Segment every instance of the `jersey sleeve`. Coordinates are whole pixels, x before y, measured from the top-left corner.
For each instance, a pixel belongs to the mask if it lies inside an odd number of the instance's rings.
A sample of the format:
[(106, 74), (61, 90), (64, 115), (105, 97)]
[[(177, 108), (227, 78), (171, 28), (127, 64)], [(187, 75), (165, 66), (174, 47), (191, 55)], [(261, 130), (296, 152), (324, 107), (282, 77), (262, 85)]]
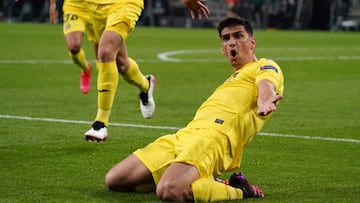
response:
[(282, 71), (278, 64), (271, 60), (265, 60), (264, 62), (260, 64), (256, 71), (256, 81), (255, 79), (256, 86), (258, 85), (259, 81), (264, 80), (266, 80), (265, 79), (270, 81), (275, 85), (277, 94), (283, 94), (284, 85), (282, 84), (284, 83), (283, 80), (284, 80)]

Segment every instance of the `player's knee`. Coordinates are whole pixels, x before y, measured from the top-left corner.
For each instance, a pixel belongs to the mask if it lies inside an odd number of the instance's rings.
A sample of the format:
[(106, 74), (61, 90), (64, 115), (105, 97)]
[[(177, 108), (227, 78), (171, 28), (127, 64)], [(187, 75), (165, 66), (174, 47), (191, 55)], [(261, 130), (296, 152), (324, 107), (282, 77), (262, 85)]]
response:
[(98, 51), (97, 56), (100, 61), (105, 62), (112, 61), (116, 60), (116, 55), (117, 51), (111, 47), (103, 46), (102, 46), (98, 48)]
[(173, 185), (170, 184), (172, 183), (167, 182), (165, 183), (159, 184), (156, 189), (156, 194), (159, 199), (163, 201), (176, 201), (177, 199), (175, 189)]
[(159, 199), (163, 201), (169, 201), (184, 202), (188, 199), (186, 197), (188, 196), (187, 191), (189, 190), (183, 189), (174, 181), (165, 181), (158, 185), (156, 189), (156, 194)]
[(69, 52), (74, 55), (79, 53), (81, 49), (81, 45), (79, 44), (70, 44), (68, 48)]
[(105, 183), (109, 190), (110, 189), (111, 191), (111, 188), (115, 185), (114, 180), (114, 179), (113, 175), (109, 172), (108, 172), (105, 177)]
[(119, 187), (127, 182), (127, 177), (121, 174), (115, 174), (110, 171), (106, 174), (105, 179), (105, 183), (108, 189), (112, 191), (117, 191)]

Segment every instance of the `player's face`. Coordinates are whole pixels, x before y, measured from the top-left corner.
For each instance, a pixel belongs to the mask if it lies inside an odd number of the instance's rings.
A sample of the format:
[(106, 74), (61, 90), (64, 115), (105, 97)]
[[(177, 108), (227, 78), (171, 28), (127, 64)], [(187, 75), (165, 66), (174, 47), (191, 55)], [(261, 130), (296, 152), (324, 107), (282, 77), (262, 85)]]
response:
[(238, 25), (239, 26), (227, 27), (221, 31), (222, 49), (223, 54), (227, 57), (231, 65), (236, 69), (241, 68), (243, 65), (253, 61), (254, 57), (254, 50), (256, 43), (255, 37), (250, 36), (245, 30), (244, 26)]

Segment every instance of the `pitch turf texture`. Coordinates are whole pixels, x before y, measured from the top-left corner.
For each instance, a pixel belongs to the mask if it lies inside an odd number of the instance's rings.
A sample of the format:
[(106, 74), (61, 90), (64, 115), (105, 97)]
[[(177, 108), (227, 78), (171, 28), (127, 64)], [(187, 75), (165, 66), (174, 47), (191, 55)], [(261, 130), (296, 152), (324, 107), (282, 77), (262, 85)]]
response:
[[(140, 113), (136, 88), (120, 80), (110, 121), (109, 140), (104, 143), (91, 143), (83, 141), (83, 133), (89, 129), (96, 112), (96, 70), (92, 78), (93, 88), (89, 94), (83, 96), (79, 90), (79, 69), (69, 60), (62, 34), (62, 27), (42, 24), (0, 24), (0, 185), (0, 202), (159, 202), (154, 193), (141, 194), (108, 192), (104, 184), (104, 176), (111, 167), (136, 149), (142, 147), (161, 135), (171, 133), (184, 126), (193, 116), (198, 107), (210, 93), (233, 72), (220, 50), (220, 42), (216, 29), (137, 28), (127, 41), (129, 53), (139, 64), (144, 74), (153, 73), (157, 80), (154, 94), (157, 107), (154, 117), (148, 120), (143, 119)], [(265, 199), (245, 200), (243, 202), (358, 202), (360, 198), (360, 106), (360, 33), (287, 31), (256, 31), (257, 41), (257, 58), (266, 57), (275, 59), (283, 69), (285, 76), (285, 97), (276, 112), (260, 134), (256, 136), (245, 152), (240, 170), (244, 172), (252, 183), (261, 185), (265, 192)], [(89, 59), (94, 65), (94, 55), (90, 44), (85, 38), (84, 48)], [(231, 174), (224, 174), (224, 179)]]

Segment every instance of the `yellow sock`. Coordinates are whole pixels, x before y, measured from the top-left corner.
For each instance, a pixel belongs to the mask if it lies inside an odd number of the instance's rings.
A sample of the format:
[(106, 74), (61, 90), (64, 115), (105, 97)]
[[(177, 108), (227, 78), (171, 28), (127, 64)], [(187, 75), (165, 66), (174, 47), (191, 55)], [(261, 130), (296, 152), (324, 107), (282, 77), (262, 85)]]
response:
[(243, 194), (241, 189), (238, 189), (224, 184), (208, 178), (201, 178), (192, 183), (192, 189), (195, 202), (206, 202), (219, 201), (230, 200), (241, 199), (243, 198)]
[(85, 72), (89, 71), (88, 70), (88, 63), (85, 56), (85, 51), (84, 53), (83, 49), (79, 49), (81, 50), (76, 54), (71, 54), (73, 53), (69, 52), (69, 56), (73, 61), (76, 64)]
[(96, 121), (100, 121), (104, 123), (106, 127), (107, 125), (108, 127), (108, 122), (115, 95), (117, 89), (118, 81), (118, 73), (116, 64), (115, 60), (111, 62), (101, 63), (99, 62), (96, 64), (98, 69), (98, 77), (97, 81), (98, 95), (98, 109), (96, 119)]
[(136, 86), (140, 89), (141, 92), (146, 92), (149, 88), (149, 82), (141, 72), (138, 65), (134, 60), (129, 57), (130, 65), (128, 70), (122, 75), (123, 77), (127, 82)]

